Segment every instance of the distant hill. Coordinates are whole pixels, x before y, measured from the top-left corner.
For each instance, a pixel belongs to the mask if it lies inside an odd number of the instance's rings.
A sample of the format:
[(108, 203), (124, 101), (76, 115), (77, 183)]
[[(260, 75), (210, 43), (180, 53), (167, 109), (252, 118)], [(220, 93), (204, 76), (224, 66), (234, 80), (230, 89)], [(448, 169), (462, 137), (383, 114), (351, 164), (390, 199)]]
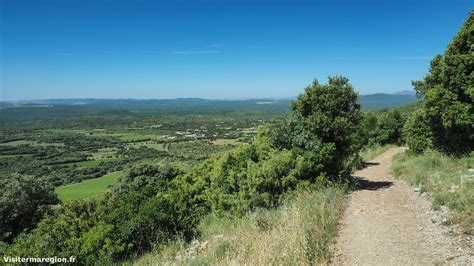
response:
[[(0, 108), (45, 108), (74, 106), (81, 110), (92, 109), (97, 111), (116, 110), (143, 111), (156, 113), (185, 113), (189, 112), (194, 113), (222, 112), (247, 111), (259, 111), (283, 113), (288, 111), (292, 99), (256, 99), (234, 100), (213, 100), (197, 98), (155, 99), (104, 99), (84, 98), (82, 99), (54, 99), (19, 101), (8, 101), (0, 102)], [(418, 101), (414, 93), (406, 92), (401, 92), (394, 94), (389, 94), (381, 93), (365, 95), (360, 96), (361, 107), (365, 110), (374, 110), (397, 107)]]
[(360, 102), (362, 107), (366, 110), (376, 110), (386, 108), (390, 108), (397, 107), (419, 101), (418, 100), (417, 96), (413, 93), (406, 91), (393, 94), (377, 93), (376, 94), (362, 95), (360, 97)]

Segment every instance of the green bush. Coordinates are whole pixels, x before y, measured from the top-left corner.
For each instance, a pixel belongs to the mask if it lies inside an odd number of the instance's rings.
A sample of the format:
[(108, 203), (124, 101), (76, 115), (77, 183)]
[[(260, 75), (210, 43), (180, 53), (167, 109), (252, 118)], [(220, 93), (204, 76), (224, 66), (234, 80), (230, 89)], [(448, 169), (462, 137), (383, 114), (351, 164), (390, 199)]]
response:
[(408, 118), (403, 128), (404, 139), (409, 147), (410, 151), (414, 153), (419, 154), (433, 146), (432, 141), (433, 137), (431, 132), (429, 123), (427, 115), (423, 109), (418, 109)]

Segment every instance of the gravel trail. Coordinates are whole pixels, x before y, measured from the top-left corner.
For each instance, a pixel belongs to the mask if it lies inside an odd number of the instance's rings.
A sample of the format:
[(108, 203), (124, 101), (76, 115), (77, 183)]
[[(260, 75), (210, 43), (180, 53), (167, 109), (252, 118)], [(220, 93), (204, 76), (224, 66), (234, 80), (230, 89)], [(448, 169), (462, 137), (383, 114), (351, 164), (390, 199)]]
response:
[(404, 148), (392, 148), (371, 161), (368, 167), (355, 173), (355, 176), (361, 178), (361, 188), (351, 193), (348, 205), (343, 215), (338, 238), (334, 248), (335, 256), (332, 263), (338, 265), (426, 265), (441, 264), (474, 265), (474, 254), (471, 238), (464, 236), (460, 236), (452, 233), (453, 228), (441, 224), (444, 215), (432, 210), (428, 199), (419, 195), (414, 189), (404, 182), (393, 178), (390, 173), (391, 160), (394, 155), (404, 150)]

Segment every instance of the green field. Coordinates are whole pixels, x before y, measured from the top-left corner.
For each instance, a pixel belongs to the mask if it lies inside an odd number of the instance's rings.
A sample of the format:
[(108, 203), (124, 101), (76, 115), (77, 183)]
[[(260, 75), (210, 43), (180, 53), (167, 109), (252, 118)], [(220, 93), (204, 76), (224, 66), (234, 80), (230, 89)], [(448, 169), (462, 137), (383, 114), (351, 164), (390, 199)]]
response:
[(122, 173), (123, 172), (116, 172), (110, 173), (98, 178), (86, 180), (79, 183), (58, 187), (56, 191), (60, 200), (63, 202), (76, 199), (81, 199), (101, 195), (107, 190), (109, 186), (115, 184)]

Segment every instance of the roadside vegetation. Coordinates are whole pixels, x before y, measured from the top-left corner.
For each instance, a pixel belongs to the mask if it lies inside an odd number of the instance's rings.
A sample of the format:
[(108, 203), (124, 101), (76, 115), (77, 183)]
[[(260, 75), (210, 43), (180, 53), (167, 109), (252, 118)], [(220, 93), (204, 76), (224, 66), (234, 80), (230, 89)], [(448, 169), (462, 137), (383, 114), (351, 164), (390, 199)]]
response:
[(148, 265), (152, 264), (169, 265), (207, 265), (250, 264), (266, 265), (271, 264), (310, 264), (327, 262), (332, 255), (330, 247), (337, 232), (338, 222), (338, 215), (342, 209), (345, 196), (345, 190), (337, 185), (313, 190), (297, 192), (294, 197), (275, 209), (258, 209), (240, 218), (211, 215), (204, 218), (197, 228), (201, 237), (193, 242), (177, 241), (164, 245), (154, 252), (145, 255), (134, 261), (134, 265)]
[(402, 178), (406, 180), (415, 187), (418, 188), (420, 193), (428, 193), (432, 200), (434, 209), (438, 209), (445, 206), (453, 211), (452, 216), (446, 223), (461, 223), (465, 233), (470, 234), (474, 233), (474, 152), (470, 155), (462, 157), (456, 157), (445, 155), (439, 152), (433, 151), (428, 151), (421, 155), (415, 155), (408, 153), (400, 154), (395, 157), (392, 170), (396, 177)]

